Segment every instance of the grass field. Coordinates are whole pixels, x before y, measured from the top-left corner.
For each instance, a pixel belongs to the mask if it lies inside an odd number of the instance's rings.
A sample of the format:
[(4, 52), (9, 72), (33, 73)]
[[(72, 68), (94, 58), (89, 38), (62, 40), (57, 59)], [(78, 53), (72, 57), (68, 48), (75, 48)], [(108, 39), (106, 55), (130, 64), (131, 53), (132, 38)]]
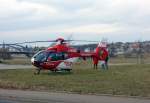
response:
[(31, 65), (31, 61), (30, 58), (26, 58), (28, 57), (24, 58), (15, 58), (8, 60), (3, 60), (2, 63), (4, 64), (17, 65), (15, 64), (20, 65)]
[(51, 73), (48, 71), (44, 71), (39, 75), (33, 75), (34, 70), (1, 70), (0, 73), (0, 88), (20, 89), (24, 89), (45, 91), (59, 91), (72, 92), (84, 94), (90, 93), (95, 94), (105, 94), (116, 95), (135, 96), (150, 97), (150, 65), (133, 65), (115, 66), (111, 66), (108, 71), (106, 70), (94, 70), (92, 69), (90, 64), (85, 62), (84, 63), (74, 66), (73, 71), (70, 73)]

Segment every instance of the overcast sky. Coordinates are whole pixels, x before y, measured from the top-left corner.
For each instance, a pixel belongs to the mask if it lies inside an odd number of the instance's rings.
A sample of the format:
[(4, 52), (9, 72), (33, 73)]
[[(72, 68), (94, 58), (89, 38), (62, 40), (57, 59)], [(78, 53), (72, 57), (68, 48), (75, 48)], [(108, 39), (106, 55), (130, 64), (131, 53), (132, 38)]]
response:
[(73, 39), (96, 40), (100, 40), (103, 38), (107, 38), (109, 42), (116, 41), (129, 41), (146, 40), (150, 40), (150, 0), (0, 0), (0, 42), (19, 42), (23, 41), (42, 40), (48, 40), (55, 39), (61, 37), (67, 38), (71, 34), (73, 35)]

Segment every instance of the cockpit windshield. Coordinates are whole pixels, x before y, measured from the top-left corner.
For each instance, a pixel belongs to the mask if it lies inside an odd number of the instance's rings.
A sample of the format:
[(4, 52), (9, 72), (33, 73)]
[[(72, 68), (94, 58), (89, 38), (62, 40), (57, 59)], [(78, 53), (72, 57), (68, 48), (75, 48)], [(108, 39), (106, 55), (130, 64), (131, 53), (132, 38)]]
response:
[(53, 52), (41, 51), (37, 53), (34, 57), (35, 61), (43, 62), (46, 61), (54, 61), (67, 59), (67, 54), (62, 52), (59, 53)]
[(34, 57), (35, 61), (43, 62), (46, 61), (48, 54), (49, 53), (45, 51), (41, 51), (37, 53)]

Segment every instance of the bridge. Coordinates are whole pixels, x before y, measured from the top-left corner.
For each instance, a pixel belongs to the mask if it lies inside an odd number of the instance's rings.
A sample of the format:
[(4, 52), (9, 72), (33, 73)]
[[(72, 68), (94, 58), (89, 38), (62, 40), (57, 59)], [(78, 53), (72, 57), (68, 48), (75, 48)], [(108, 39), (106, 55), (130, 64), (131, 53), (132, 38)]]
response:
[(27, 56), (27, 57), (31, 57), (35, 52), (34, 53), (33, 48), (29, 48), (27, 45), (25, 46), (17, 44), (8, 44), (2, 43), (4, 44), (0, 44), (0, 55), (3, 59), (4, 56), (4, 58), (8, 58), (13, 54), (23, 54)]

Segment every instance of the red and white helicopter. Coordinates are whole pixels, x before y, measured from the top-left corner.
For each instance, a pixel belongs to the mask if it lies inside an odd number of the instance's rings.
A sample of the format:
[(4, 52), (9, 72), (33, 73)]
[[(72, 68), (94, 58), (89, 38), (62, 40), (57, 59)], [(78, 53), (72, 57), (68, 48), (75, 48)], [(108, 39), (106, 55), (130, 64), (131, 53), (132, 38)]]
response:
[(57, 71), (71, 71), (72, 69), (73, 63), (75, 63), (79, 58), (83, 58), (89, 57), (93, 58), (94, 67), (98, 68), (97, 67), (98, 61), (100, 60), (104, 61), (107, 60), (108, 56), (108, 51), (105, 49), (107, 48), (106, 43), (102, 43), (98, 44), (97, 48), (92, 52), (86, 52), (78, 50), (68, 45), (67, 41), (72, 41), (70, 40), (65, 40), (62, 38), (58, 38), (58, 39), (53, 42), (57, 42), (57, 44), (51, 47), (49, 47), (45, 50), (40, 51), (34, 55), (31, 59), (31, 63), (36, 67), (37, 67), (37, 72), (34, 74), (39, 74), (41, 70), (48, 70), (56, 72)]

